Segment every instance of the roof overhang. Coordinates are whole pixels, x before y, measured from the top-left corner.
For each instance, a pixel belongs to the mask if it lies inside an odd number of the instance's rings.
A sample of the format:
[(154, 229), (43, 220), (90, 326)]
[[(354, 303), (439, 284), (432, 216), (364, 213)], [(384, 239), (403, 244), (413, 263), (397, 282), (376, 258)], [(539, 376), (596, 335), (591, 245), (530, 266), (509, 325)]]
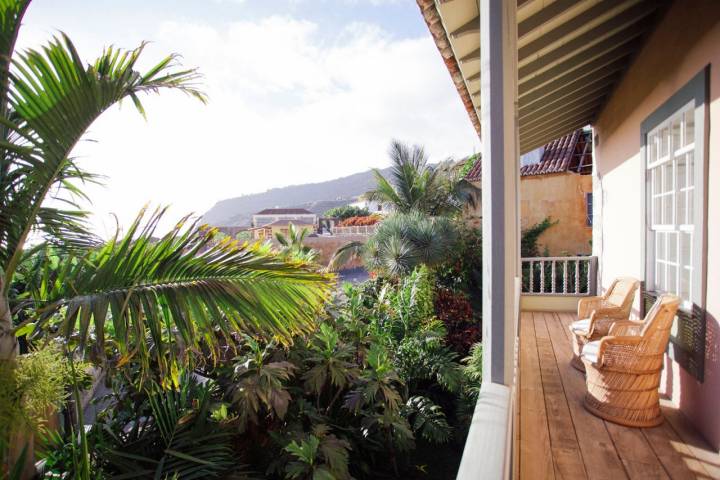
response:
[[(593, 123), (627, 68), (670, 0), (518, 0), (517, 19), (518, 29), (518, 117), (521, 154), (527, 152), (580, 127)], [(480, 23), (477, 0), (417, 0), (427, 24), (476, 129), (480, 136)]]

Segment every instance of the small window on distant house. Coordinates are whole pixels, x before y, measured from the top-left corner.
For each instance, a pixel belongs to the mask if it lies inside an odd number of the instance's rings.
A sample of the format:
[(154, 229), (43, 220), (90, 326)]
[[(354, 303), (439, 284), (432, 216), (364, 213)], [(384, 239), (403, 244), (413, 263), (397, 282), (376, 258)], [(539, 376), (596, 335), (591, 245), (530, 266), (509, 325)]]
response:
[(378, 204), (377, 211), (382, 211), (382, 204)]
[(592, 192), (590, 192), (585, 194), (586, 214), (586, 226), (593, 226), (593, 196)]

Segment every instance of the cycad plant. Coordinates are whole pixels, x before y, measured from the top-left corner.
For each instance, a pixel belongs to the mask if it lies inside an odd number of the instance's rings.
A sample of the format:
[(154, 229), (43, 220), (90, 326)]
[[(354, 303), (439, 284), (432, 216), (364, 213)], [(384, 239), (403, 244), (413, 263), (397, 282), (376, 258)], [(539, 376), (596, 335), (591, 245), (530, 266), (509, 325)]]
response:
[(446, 217), (430, 217), (418, 211), (412, 211), (408, 213), (394, 213), (384, 220), (373, 235), (365, 242), (351, 242), (341, 247), (335, 252), (328, 265), (329, 270), (338, 270), (355, 258), (361, 258), (369, 270), (393, 277), (408, 275), (419, 265), (435, 266), (444, 261), (450, 253), (457, 239), (457, 232), (451, 220)]

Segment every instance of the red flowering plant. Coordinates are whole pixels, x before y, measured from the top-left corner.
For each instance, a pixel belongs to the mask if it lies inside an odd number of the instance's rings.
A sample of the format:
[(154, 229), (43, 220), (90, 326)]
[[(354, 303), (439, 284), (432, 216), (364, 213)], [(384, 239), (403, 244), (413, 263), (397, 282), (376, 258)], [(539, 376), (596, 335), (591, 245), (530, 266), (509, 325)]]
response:
[(447, 331), (446, 341), (447, 345), (462, 356), (467, 356), (472, 345), (481, 340), (481, 323), (474, 318), (472, 307), (466, 295), (446, 288), (439, 288), (436, 292), (434, 305), (437, 318), (444, 323)]

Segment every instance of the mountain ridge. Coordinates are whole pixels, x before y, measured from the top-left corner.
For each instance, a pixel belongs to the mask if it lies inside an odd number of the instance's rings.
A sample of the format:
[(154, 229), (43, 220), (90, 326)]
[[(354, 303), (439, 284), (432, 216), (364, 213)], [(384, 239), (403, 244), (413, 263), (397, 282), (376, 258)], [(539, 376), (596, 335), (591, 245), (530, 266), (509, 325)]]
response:
[[(375, 186), (375, 179), (372, 170), (357, 173), (327, 181), (277, 187), (258, 193), (251, 194), (220, 200), (203, 215), (203, 222), (216, 226), (248, 226), (254, 213), (266, 208), (305, 208), (315, 213), (321, 214), (333, 207), (346, 205), (355, 201), (361, 195)], [(379, 169), (385, 176), (391, 168)]]

